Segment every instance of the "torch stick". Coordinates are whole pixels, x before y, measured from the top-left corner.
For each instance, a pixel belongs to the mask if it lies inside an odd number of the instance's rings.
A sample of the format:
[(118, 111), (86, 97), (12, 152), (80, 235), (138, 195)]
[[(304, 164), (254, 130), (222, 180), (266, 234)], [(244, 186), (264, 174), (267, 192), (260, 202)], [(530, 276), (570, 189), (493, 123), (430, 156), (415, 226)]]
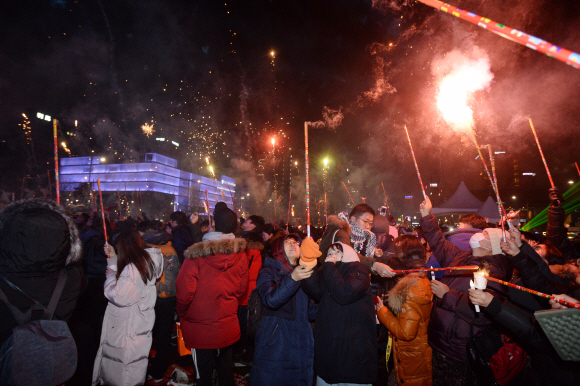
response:
[(327, 212), (327, 194), (325, 191), (325, 208), (324, 206), (325, 210), (325, 228), (327, 225), (327, 221), (328, 217)]
[(436, 9), (449, 13), (457, 17), (470, 22), (516, 43), (523, 45), (561, 61), (577, 69), (580, 69), (580, 54), (571, 51), (555, 45), (536, 37), (486, 18), (473, 13), (442, 2), (437, 0), (418, 0), (421, 2)]
[(23, 195), (25, 183), (25, 181), (27, 177), (23, 177), (22, 183), (21, 194), (21, 199), (20, 197), (21, 201), (23, 199)]
[(496, 198), (497, 198), (498, 209), (502, 226), (502, 231), (503, 241), (506, 242), (505, 226), (505, 222), (503, 220), (505, 215), (505, 220), (508, 221), (506, 213), (499, 195), (498, 185), (493, 154), (492, 150), (491, 145), (487, 145), (490, 158), (490, 162), (492, 170), (494, 181)]
[(103, 202), (102, 197), (102, 193), (100, 181), (100, 178), (98, 178), (97, 181), (98, 189), (99, 191), (100, 203), (102, 218), (103, 221), (104, 235), (105, 240), (108, 244), (108, 239), (107, 232), (106, 223), (105, 219)]
[(547, 164), (538, 138), (531, 118), (529, 118), (529, 122), (536, 141), (542, 159), (548, 176), (551, 184), (552, 188), (555, 188), (555, 186), (551, 175)]
[(306, 182), (306, 200), (307, 222), (307, 237), (310, 237), (310, 202), (309, 179), (309, 159), (308, 136), (308, 122), (304, 122), (305, 140), (305, 160)]
[(48, 185), (50, 193), (50, 198), (52, 201), (53, 197), (51, 182), (50, 172), (47, 168), (48, 184)]
[(56, 194), (57, 204), (61, 205), (60, 204), (60, 200), (59, 177), (59, 166), (58, 155), (57, 132), (57, 120), (53, 118), (53, 129), (54, 145), (54, 149), (55, 171), (55, 176)]
[(290, 187), (289, 200), (288, 212), (287, 221), (287, 230), (289, 234), (289, 223), (291, 211), (291, 196), (292, 190)]
[(458, 266), (454, 267), (432, 268), (417, 269), (401, 270), (392, 270), (397, 274), (404, 274), (421, 272), (425, 272), (448, 271), (461, 271), (466, 270), (471, 271), (475, 271), (479, 269), (479, 267), (474, 265), (475, 266)]
[(357, 206), (356, 205), (345, 184), (344, 181), (341, 181), (353, 205), (353, 206)]
[(577, 162), (575, 162), (575, 165), (577, 169), (579, 175), (580, 177), (580, 169)]
[(119, 219), (122, 215), (122, 213), (120, 201), (120, 197), (119, 188), (117, 192), (118, 200), (118, 205), (119, 215)]
[(492, 186), (494, 193), (496, 193), (496, 186), (493, 179), (492, 178), (488, 168), (482, 154), (479, 146), (475, 137), (475, 132), (474, 134), (472, 130), (471, 132), (471, 138), (474, 143), (476, 148), (478, 152), (479, 157), (481, 160), (483, 164), (484, 169)]
[(382, 188), (385, 198), (385, 206), (387, 206), (387, 201), (388, 201), (386, 193), (383, 182), (381, 182)]
[(404, 126), (406, 133), (407, 137), (415, 167), (418, 177), (421, 187), (424, 198), (425, 199), (427, 198), (426, 195), (419, 170), (418, 166), (413, 149), (409, 134), (406, 125)]
[(557, 301), (559, 303), (569, 307), (580, 309), (580, 304), (569, 302), (559, 298), (537, 291), (533, 290), (517, 285), (498, 279), (491, 277), (487, 275), (482, 275), (487, 279), (516, 289), (536, 295), (542, 297)]

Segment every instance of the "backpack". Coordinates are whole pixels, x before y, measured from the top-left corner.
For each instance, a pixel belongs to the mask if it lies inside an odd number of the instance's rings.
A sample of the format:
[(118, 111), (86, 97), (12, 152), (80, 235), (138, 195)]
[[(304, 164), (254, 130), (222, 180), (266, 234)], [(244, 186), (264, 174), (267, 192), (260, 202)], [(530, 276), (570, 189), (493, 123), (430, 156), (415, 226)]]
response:
[(263, 306), (262, 301), (256, 287), (250, 294), (248, 301), (247, 312), (247, 335), (251, 340), (255, 339), (257, 331), (260, 325), (263, 314)]
[(161, 250), (163, 257), (163, 271), (162, 275), (156, 283), (157, 295), (161, 298), (176, 297), (176, 282), (180, 267), (179, 259), (174, 248), (172, 246), (170, 241), (166, 245), (158, 245), (148, 244), (150, 246)]
[(472, 334), (467, 345), (468, 358), (479, 379), (486, 379), (489, 385), (494, 382), (502, 386), (508, 385), (525, 367), (527, 360), (527, 354), (517, 343), (493, 327), (489, 327), (484, 329), (482, 334), (478, 336)]
[[(10, 310), (18, 325), (12, 329), (12, 334), (0, 348), (0, 384), (5, 385), (27, 386), (42, 385), (61, 385), (73, 376), (77, 366), (77, 349), (73, 338), (66, 322), (52, 319), (66, 282), (69, 273), (64, 268), (60, 273), (57, 284), (48, 305), (44, 306), (24, 293), (21, 289), (0, 275), (0, 279), (4, 281), (13, 289), (23, 294), (35, 303), (26, 313), (23, 313), (9, 301), (4, 293), (0, 288), (0, 298)], [(42, 313), (41, 319), (31, 321), (34, 312), (35, 317), (38, 311)]]

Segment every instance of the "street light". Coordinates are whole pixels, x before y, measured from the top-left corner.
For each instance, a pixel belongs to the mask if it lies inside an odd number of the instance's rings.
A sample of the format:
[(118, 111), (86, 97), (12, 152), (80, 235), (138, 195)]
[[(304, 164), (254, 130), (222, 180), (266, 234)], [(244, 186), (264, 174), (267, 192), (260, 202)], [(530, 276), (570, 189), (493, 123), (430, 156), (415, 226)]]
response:
[(512, 196), (512, 199), (515, 200), (516, 198), (516, 196)]

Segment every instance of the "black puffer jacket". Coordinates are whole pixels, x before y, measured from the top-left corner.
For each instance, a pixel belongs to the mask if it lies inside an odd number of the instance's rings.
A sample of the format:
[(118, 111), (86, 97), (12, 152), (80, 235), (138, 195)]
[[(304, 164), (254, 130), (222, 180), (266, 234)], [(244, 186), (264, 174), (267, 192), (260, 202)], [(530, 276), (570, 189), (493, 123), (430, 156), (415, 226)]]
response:
[(508, 302), (502, 303), (498, 298), (494, 298), (489, 305), (484, 309), (486, 314), (490, 316), (493, 320), (509, 330), (513, 335), (518, 343), (529, 353), (532, 359), (532, 370), (528, 375), (526, 380), (528, 385), (558, 385), (567, 386), (578, 385), (578, 381), (580, 376), (580, 367), (577, 362), (565, 361), (561, 360), (559, 356), (537, 322), (516, 306)]
[[(66, 321), (74, 310), (78, 296), (87, 284), (79, 263), (81, 258), (82, 250), (77, 228), (71, 218), (66, 215), (63, 207), (49, 200), (36, 199), (20, 201), (7, 207), (0, 215), (0, 273), (29, 296), (46, 306), (56, 285), (60, 271), (64, 268), (70, 273), (55, 312), (55, 318)], [(13, 329), (17, 324), (10, 311), (4, 303), (0, 301), (0, 346), (11, 334)], [(25, 313), (33, 304), (27, 297), (9, 287), (4, 281), (0, 280), (0, 287), (11, 303)]]
[(316, 301), (320, 302), (317, 314), (314, 332), (315, 343), (314, 348), (314, 359), (316, 374), (328, 383), (352, 383), (369, 384), (375, 382), (377, 375), (377, 350), (375, 309), (371, 291), (369, 274), (364, 266), (359, 262), (335, 263), (328, 262), (323, 264), (321, 271), (314, 269), (312, 276), (301, 283), (302, 289)]
[(569, 240), (567, 236), (568, 230), (564, 224), (566, 216), (564, 208), (560, 207), (552, 207), (548, 209), (548, 219), (546, 235), (547, 240), (549, 241), (561, 251), (563, 255), (561, 263), (569, 259), (580, 259), (580, 243), (576, 237), (574, 240)]

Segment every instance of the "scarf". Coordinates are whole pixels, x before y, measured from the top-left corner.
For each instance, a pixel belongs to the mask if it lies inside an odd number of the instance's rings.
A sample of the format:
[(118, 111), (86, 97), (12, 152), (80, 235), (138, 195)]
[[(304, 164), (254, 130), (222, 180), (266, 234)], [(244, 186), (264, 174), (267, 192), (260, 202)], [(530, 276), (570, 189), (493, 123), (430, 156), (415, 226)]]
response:
[(348, 222), (351, 228), (350, 240), (353, 245), (354, 250), (359, 253), (367, 257), (374, 257), (376, 244), (376, 238), (375, 234), (368, 230), (364, 230), (357, 225), (353, 222), (348, 219), (346, 213), (339, 213), (338, 215), (339, 219)]

